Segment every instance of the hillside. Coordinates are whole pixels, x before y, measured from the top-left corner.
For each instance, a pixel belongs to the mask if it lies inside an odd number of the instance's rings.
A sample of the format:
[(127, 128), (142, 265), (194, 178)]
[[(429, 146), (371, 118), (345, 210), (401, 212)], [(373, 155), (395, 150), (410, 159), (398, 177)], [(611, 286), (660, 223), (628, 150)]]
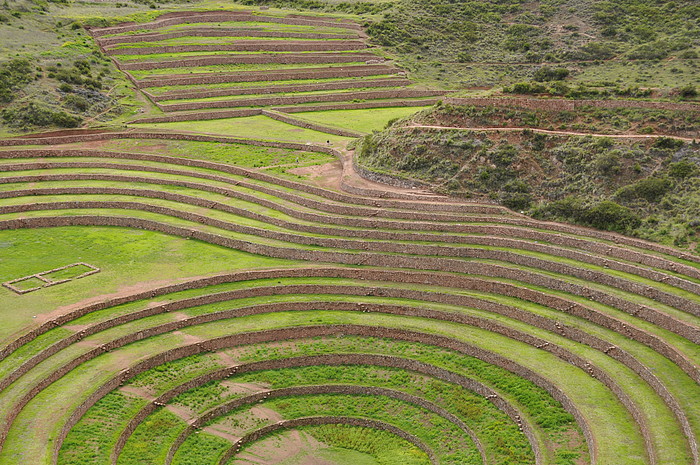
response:
[[(607, 109), (585, 107), (574, 112), (522, 109), (516, 105), (497, 107), (442, 104), (408, 118), (393, 122), (388, 129), (365, 137), (359, 145), (357, 163), (369, 170), (419, 180), (434, 186), (438, 191), (468, 198), (488, 198), (540, 218), (569, 221), (693, 248), (698, 240), (700, 209), (700, 146), (692, 141), (699, 138), (700, 113), (635, 108), (625, 109)], [(618, 212), (610, 218), (601, 219), (599, 207), (613, 201)], [(647, 138), (646, 134), (659, 132), (676, 138)]]
[(700, 465), (700, 114), (697, 94), (698, 6), (689, 1), (507, 0), (372, 0), (123, 0), (7, 0), (0, 5), (0, 356), (0, 465)]

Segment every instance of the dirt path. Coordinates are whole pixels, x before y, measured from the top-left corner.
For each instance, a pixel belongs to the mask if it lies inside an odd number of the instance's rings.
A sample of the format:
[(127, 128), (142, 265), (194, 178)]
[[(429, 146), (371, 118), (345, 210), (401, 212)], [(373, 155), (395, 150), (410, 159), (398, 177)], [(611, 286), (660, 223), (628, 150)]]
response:
[(467, 130), (493, 132), (515, 132), (527, 130), (538, 133), (556, 135), (586, 136), (601, 137), (624, 139), (646, 139), (667, 138), (691, 142), (697, 139), (668, 135), (649, 135), (627, 134), (611, 134), (587, 133), (568, 131), (547, 130), (538, 128), (520, 127), (461, 127), (443, 126), (423, 125), (413, 124), (402, 127), (407, 128), (418, 128), (446, 130)]

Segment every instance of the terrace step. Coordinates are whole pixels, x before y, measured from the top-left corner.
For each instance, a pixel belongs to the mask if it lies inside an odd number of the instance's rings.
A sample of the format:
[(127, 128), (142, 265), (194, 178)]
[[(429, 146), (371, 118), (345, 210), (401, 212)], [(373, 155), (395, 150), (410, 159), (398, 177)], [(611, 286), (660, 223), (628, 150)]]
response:
[(448, 91), (400, 89), (398, 90), (389, 90), (346, 92), (292, 96), (266, 97), (251, 98), (217, 101), (193, 102), (166, 104), (157, 104), (160, 109), (166, 113), (187, 110), (197, 110), (211, 108), (229, 108), (263, 106), (273, 106), (328, 102), (341, 102), (358, 100), (392, 99), (438, 97), (448, 94)]
[(220, 51), (277, 51), (281, 52), (302, 51), (349, 51), (367, 48), (366, 42), (349, 40), (328, 41), (322, 40), (290, 41), (278, 40), (238, 40), (233, 43), (223, 44), (170, 45), (128, 48), (105, 48), (105, 53), (110, 56), (127, 55), (145, 55), (161, 53), (176, 53), (209, 51), (213, 52)]
[(220, 28), (190, 27), (180, 31), (170, 32), (154, 32), (124, 36), (112, 37), (96, 37), (97, 43), (104, 47), (120, 44), (124, 44), (144, 42), (149, 42), (186, 37), (262, 37), (285, 38), (324, 39), (350, 39), (359, 38), (358, 34), (311, 33), (287, 31), (272, 31), (261, 28), (252, 28), (248, 27), (236, 28)]
[(329, 18), (308, 17), (295, 15), (290, 15), (283, 17), (267, 16), (253, 13), (249, 11), (185, 11), (162, 14), (157, 21), (145, 23), (124, 23), (118, 26), (102, 28), (89, 28), (90, 33), (96, 37), (112, 34), (118, 34), (142, 30), (156, 29), (180, 24), (197, 23), (244, 22), (259, 22), (308, 26), (340, 28), (355, 30), (362, 30), (358, 24), (344, 19), (333, 21), (328, 20)]
[(286, 53), (252, 54), (210, 55), (205, 56), (181, 58), (176, 60), (120, 63), (120, 69), (128, 71), (194, 67), (231, 64), (273, 64), (318, 63), (346, 63), (375, 61), (380, 64), (384, 59), (372, 53), (364, 53), (360, 52), (349, 53), (311, 52), (309, 53)]
[(401, 72), (397, 67), (379, 64), (377, 65), (359, 65), (332, 67), (304, 68), (295, 68), (275, 70), (219, 73), (178, 74), (138, 80), (132, 78), (138, 88), (158, 87), (180, 85), (212, 84), (234, 82), (245, 82), (313, 79), (372, 76), (381, 75), (391, 75)]
[(241, 95), (258, 95), (280, 93), (331, 90), (339, 90), (357, 88), (388, 87), (404, 87), (410, 85), (411, 81), (405, 78), (395, 77), (396, 78), (378, 79), (346, 80), (323, 83), (271, 85), (244, 87), (232, 87), (217, 89), (195, 88), (191, 90), (171, 91), (155, 95), (151, 93), (144, 91), (152, 101), (159, 101), (196, 98), (205, 98)]

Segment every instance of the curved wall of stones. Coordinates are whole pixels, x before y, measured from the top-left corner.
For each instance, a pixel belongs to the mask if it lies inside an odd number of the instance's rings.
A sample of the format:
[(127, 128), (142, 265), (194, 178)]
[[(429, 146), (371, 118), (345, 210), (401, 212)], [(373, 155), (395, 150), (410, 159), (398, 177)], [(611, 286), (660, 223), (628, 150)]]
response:
[(299, 51), (346, 51), (363, 49), (367, 47), (363, 41), (344, 40), (332, 41), (322, 41), (307, 40), (303, 41), (283, 40), (238, 40), (231, 44), (203, 44), (181, 45), (170, 45), (126, 48), (106, 48), (105, 53), (110, 56), (127, 55), (146, 55), (164, 53), (179, 53), (209, 51), (213, 52), (224, 51), (249, 51), (253, 52), (262, 51), (294, 52)]
[(188, 91), (171, 91), (156, 95), (143, 91), (151, 100), (156, 101), (195, 98), (205, 98), (238, 95), (263, 94), (289, 92), (303, 92), (329, 90), (338, 90), (354, 88), (389, 87), (401, 87), (409, 85), (411, 82), (404, 78), (389, 78), (386, 79), (352, 80), (322, 83), (287, 85), (282, 85), (251, 87), (235, 87), (219, 89), (195, 89)]
[(408, 89), (393, 90), (345, 92), (340, 93), (270, 97), (261, 97), (220, 101), (192, 102), (168, 104), (157, 104), (160, 109), (166, 112), (215, 108), (222, 108), (256, 106), (290, 105), (304, 103), (335, 102), (341, 102), (353, 100), (374, 99), (392, 99), (434, 97), (438, 95), (444, 95), (445, 91), (428, 91)]
[(96, 37), (112, 34), (118, 34), (142, 30), (149, 30), (189, 23), (205, 23), (210, 22), (214, 23), (225, 22), (265, 22), (292, 25), (301, 25), (323, 27), (333, 27), (347, 29), (362, 30), (358, 24), (344, 20), (340, 21), (324, 21), (314, 17), (295, 17), (291, 15), (284, 17), (265, 16), (243, 11), (188, 11), (161, 15), (158, 20), (146, 23), (127, 23), (117, 26), (102, 28), (88, 28), (89, 32)]
[(317, 68), (303, 68), (282, 70), (255, 71), (231, 73), (203, 73), (199, 75), (177, 75), (173, 77), (164, 77), (139, 80), (135, 80), (135, 85), (139, 88), (158, 87), (176, 85), (193, 85), (235, 82), (244, 82), (315, 79), (374, 76), (372, 75), (392, 75), (399, 70), (392, 66), (378, 64), (376, 65), (359, 65)]
[(96, 37), (96, 41), (103, 47), (111, 46), (119, 44), (159, 41), (184, 37), (260, 37), (283, 38), (318, 39), (353, 39), (358, 37), (358, 34), (309, 33), (282, 31), (267, 31), (259, 29), (247, 27), (235, 28), (223, 28), (191, 27), (180, 31), (170, 32), (155, 32), (112, 37)]
[(280, 64), (313, 63), (319, 64), (328, 63), (342, 63), (363, 62), (378, 59), (377, 55), (369, 53), (321, 53), (312, 52), (308, 53), (249, 54), (239, 54), (206, 56), (189, 58), (182, 58), (177, 60), (159, 61), (129, 62), (120, 64), (120, 69), (129, 71), (138, 70), (144, 70), (206, 66), (229, 64), (261, 64), (276, 63)]
[(284, 420), (272, 425), (261, 428), (244, 436), (230, 449), (222, 456), (218, 463), (220, 465), (224, 465), (243, 447), (250, 443), (258, 441), (268, 435), (281, 430), (287, 429), (291, 429), (304, 426), (315, 426), (333, 424), (340, 424), (384, 430), (405, 440), (413, 444), (424, 452), (428, 457), (432, 464), (439, 465), (439, 460), (435, 453), (421, 440), (415, 436), (404, 431), (390, 424), (381, 421), (352, 417), (318, 416), (320, 417), (307, 417), (289, 420)]
[(373, 396), (385, 396), (418, 406), (442, 417), (459, 428), (471, 438), (480, 454), (483, 465), (487, 463), (486, 453), (479, 439), (461, 419), (439, 406), (420, 397), (414, 396), (398, 390), (370, 386), (350, 385), (304, 385), (261, 392), (231, 401), (211, 409), (194, 420), (176, 440), (171, 447), (165, 461), (165, 465), (170, 465), (177, 450), (190, 434), (208, 422), (228, 413), (238, 408), (269, 399), (281, 397), (304, 396), (323, 394), (335, 394)]

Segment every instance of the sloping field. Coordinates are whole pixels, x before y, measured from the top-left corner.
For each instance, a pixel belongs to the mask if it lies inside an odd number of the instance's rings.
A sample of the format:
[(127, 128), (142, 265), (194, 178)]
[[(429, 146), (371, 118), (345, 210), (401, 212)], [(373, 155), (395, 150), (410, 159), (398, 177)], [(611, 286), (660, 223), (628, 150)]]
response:
[[(119, 67), (160, 111), (175, 115), (179, 112), (199, 110), (198, 120), (231, 117), (203, 110), (239, 107), (262, 107), (339, 102), (340, 108), (362, 102), (365, 108), (373, 101), (375, 107), (394, 106), (406, 100), (423, 98), (428, 105), (446, 92), (413, 88), (404, 73), (366, 43), (366, 36), (359, 26), (351, 21), (325, 17), (275, 16), (243, 11), (229, 12), (169, 12), (150, 23), (91, 29), (91, 33), (105, 53), (113, 58)], [(160, 116), (156, 113), (146, 118), (150, 122), (184, 121), (188, 118)], [(233, 83), (223, 88), (212, 89), (208, 85)], [(269, 84), (275, 81), (294, 81), (292, 83)], [(243, 88), (234, 83), (253, 83)], [(175, 85), (177, 90), (168, 90)]]
[(584, 227), (535, 220), (495, 204), (452, 199), (426, 192), (417, 183), (387, 186), (358, 177), (348, 142), (441, 97), (442, 92), (412, 86), (410, 78), (369, 45), (358, 23), (331, 17), (235, 11), (167, 12), (151, 22), (91, 29), (92, 35), (154, 107), (120, 131), (66, 131), (0, 140), (0, 302), (7, 324), (0, 328), (0, 464), (75, 465), (325, 464), (439, 465), (699, 465), (700, 405), (700, 257), (670, 247)]
[[(1, 463), (116, 464), (147, 463), (243, 463), (254, 458), (271, 464), (301, 456), (317, 458), (346, 449), (391, 463), (479, 464), (640, 463), (697, 463), (697, 435), (700, 430), (699, 369), (700, 259), (671, 248), (596, 230), (531, 220), (494, 205), (450, 202), (398, 193), (393, 198), (355, 195), (241, 166), (244, 162), (213, 161), (193, 150), (188, 157), (95, 148), (100, 139), (144, 141), (173, 140), (223, 144), (244, 141), (179, 134), (132, 132), (4, 140), (0, 156), (0, 230), (40, 230), (62, 227), (77, 233), (94, 226), (147, 230), (283, 261), (292, 266), (241, 270), (143, 287), (48, 314), (4, 340), (0, 354)], [(314, 145), (252, 142), (276, 150), (335, 151)]]

